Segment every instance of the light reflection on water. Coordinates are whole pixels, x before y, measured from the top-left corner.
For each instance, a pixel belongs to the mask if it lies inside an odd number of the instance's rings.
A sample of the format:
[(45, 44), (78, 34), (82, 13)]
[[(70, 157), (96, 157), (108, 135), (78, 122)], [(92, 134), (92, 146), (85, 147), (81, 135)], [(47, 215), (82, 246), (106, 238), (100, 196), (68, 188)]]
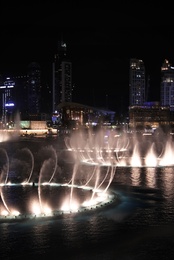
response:
[[(113, 182), (109, 189), (116, 191), (122, 200), (120, 204), (114, 203), (108, 207), (104, 207), (101, 211), (89, 212), (85, 214), (80, 214), (75, 217), (71, 217), (52, 220), (30, 221), (25, 221), (21, 223), (0, 223), (0, 235), (1, 255), (2, 259), (23, 259), (27, 256), (32, 258), (42, 256), (54, 258), (55, 253), (64, 255), (64, 259), (122, 259), (160, 259), (172, 259), (170, 255), (174, 255), (174, 248), (172, 242), (174, 227), (173, 223), (174, 217), (174, 167), (143, 168), (119, 167), (116, 171)], [(167, 251), (170, 246), (170, 253)]]

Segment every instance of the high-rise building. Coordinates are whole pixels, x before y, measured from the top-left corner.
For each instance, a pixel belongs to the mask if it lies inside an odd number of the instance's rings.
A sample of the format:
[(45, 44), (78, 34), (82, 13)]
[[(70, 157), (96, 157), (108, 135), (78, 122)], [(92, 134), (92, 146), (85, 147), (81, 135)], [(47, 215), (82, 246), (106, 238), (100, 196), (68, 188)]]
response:
[(0, 101), (1, 105), (0, 110), (0, 116), (1, 118), (0, 123), (1, 121), (0, 127), (6, 127), (7, 124), (11, 121), (13, 121), (16, 108), (16, 104), (15, 89), (15, 82), (9, 77), (7, 77), (4, 79), (3, 80), (1, 76), (0, 89)]
[(146, 100), (146, 91), (145, 68), (144, 63), (142, 60), (136, 59), (132, 59), (130, 60), (129, 79), (129, 105), (132, 106), (138, 106), (143, 105)]
[(41, 77), (41, 72), (39, 63), (33, 62), (28, 65), (27, 78), (28, 104), (28, 111), (29, 119), (38, 119), (40, 115), (41, 111)]
[(66, 42), (65, 44), (62, 40), (58, 42), (58, 51), (55, 57), (53, 64), (53, 110), (52, 112), (54, 113), (58, 105), (63, 102), (71, 102), (72, 100), (72, 63), (67, 57), (66, 46)]
[(28, 96), (27, 85), (28, 79), (27, 74), (22, 74), (18, 75), (13, 75), (12, 79), (15, 81), (15, 85), (16, 99), (16, 107), (17, 111), (20, 116), (21, 120), (25, 120), (28, 119)]
[(167, 59), (165, 59), (165, 60), (161, 67), (161, 105), (164, 106), (168, 106), (170, 107), (170, 111), (174, 111), (174, 66), (173, 68)]

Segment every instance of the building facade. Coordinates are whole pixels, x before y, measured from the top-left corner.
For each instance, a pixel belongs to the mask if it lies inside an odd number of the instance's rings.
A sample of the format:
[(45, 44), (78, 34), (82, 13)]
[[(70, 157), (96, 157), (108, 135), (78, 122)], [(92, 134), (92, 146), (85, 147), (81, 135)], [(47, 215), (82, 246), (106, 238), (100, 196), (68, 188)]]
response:
[(1, 76), (0, 89), (0, 105), (1, 103), (0, 112), (0, 128), (6, 128), (9, 123), (12, 122), (13, 122), (14, 116), (16, 109), (16, 100), (15, 85), (15, 81), (9, 77), (3, 78)]
[(145, 102), (143, 106), (133, 106), (129, 107), (129, 128), (132, 129), (140, 130), (150, 129), (152, 130), (161, 127), (166, 128), (170, 126), (170, 111), (169, 107), (165, 106), (161, 106), (159, 102)]
[(144, 61), (137, 59), (132, 59), (130, 60), (129, 77), (129, 105), (132, 106), (139, 106), (143, 105), (146, 100), (146, 89), (145, 70)]
[(23, 75), (11, 75), (10, 77), (2, 76), (0, 78), (0, 103), (1, 105), (0, 110), (0, 114), (1, 128), (9, 128), (8, 126), (12, 121), (15, 125), (15, 121), (20, 119), (23, 120), (41, 120), (41, 72), (39, 64), (33, 62), (28, 65), (26, 73)]
[(77, 103), (69, 102), (63, 102), (65, 103), (60, 103), (57, 108), (57, 110), (61, 111), (61, 119), (58, 121), (63, 127), (73, 123), (79, 127), (80, 126), (85, 126), (89, 125), (93, 126), (96, 125), (100, 126), (107, 125), (111, 125), (114, 123), (115, 117), (115, 113), (114, 111), (106, 110), (99, 109), (95, 107), (92, 107)]
[(174, 112), (174, 66), (173, 68), (167, 59), (165, 59), (165, 60), (161, 67), (161, 105), (164, 106), (169, 106), (171, 112)]
[(28, 115), (29, 119), (33, 120), (35, 119), (39, 119), (39, 118), (41, 111), (41, 71), (39, 63), (33, 62), (29, 64), (27, 70), (27, 98)]
[(62, 40), (58, 42), (58, 51), (55, 57), (53, 64), (53, 98), (52, 102), (53, 106), (53, 110), (52, 112), (54, 113), (58, 104), (64, 102), (72, 102), (72, 62), (67, 58), (66, 43), (65, 44)]

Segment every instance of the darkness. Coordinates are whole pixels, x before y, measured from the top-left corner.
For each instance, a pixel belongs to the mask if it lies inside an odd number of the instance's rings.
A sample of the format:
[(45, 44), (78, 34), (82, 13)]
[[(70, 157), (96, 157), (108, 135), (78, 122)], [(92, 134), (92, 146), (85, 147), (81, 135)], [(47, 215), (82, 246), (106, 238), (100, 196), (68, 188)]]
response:
[[(57, 50), (57, 41), (62, 38), (67, 44), (68, 57), (72, 60), (73, 71), (73, 82), (74, 88), (73, 97), (73, 101), (76, 102), (99, 107), (106, 107), (120, 113), (127, 111), (129, 103), (129, 62), (130, 58), (136, 58), (141, 59), (145, 62), (146, 73), (150, 78), (149, 101), (159, 101), (160, 97), (160, 69), (165, 58), (168, 59), (172, 66), (174, 63), (174, 54), (173, 48), (174, 44), (172, 24), (169, 24), (171, 15), (171, 11), (169, 7), (144, 3), (135, 1), (131, 4), (127, 1), (122, 1), (122, 3), (116, 6), (102, 1), (95, 1), (95, 4), (91, 4), (90, 1), (60, 1), (58, 5), (53, 4), (49, 4), (44, 1), (38, 1), (22, 4), (17, 1), (11, 4), (6, 1), (2, 1), (1, 6), (2, 14), (0, 18), (1, 26), (0, 59), (0, 73), (14, 73), (18, 74), (25, 73), (28, 64), (33, 61), (37, 62), (41, 65), (43, 85), (47, 85), (51, 86), (52, 77), (51, 73), (53, 57)], [(168, 20), (165, 18), (166, 12)], [(169, 26), (164, 26), (166, 22)]]

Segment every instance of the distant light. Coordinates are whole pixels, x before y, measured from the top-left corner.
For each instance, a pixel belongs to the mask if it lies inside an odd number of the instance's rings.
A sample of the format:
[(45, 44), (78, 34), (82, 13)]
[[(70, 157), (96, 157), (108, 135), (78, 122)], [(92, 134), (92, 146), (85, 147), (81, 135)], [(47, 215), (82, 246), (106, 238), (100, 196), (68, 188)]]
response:
[(14, 85), (1, 85), (0, 88), (14, 88)]
[(14, 106), (14, 103), (7, 103), (6, 102), (5, 107), (10, 107)]

